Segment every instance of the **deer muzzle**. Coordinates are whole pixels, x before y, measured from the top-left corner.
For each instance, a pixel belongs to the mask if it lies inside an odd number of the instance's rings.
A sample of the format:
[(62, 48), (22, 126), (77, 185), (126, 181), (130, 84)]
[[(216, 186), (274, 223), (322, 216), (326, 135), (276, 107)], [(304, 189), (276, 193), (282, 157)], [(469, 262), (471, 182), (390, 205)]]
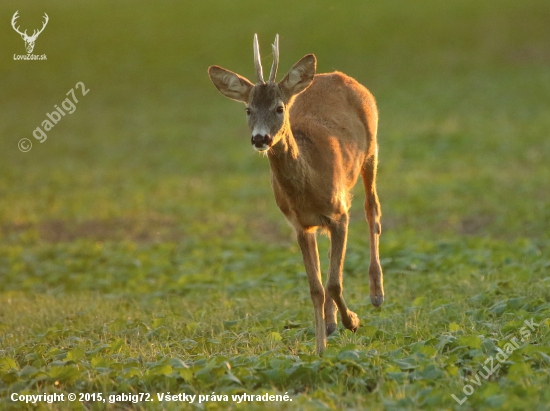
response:
[(273, 140), (272, 139), (270, 135), (266, 134), (264, 135), (260, 134), (252, 135), (251, 142), (255, 150), (260, 151), (264, 151), (268, 149), (271, 145)]

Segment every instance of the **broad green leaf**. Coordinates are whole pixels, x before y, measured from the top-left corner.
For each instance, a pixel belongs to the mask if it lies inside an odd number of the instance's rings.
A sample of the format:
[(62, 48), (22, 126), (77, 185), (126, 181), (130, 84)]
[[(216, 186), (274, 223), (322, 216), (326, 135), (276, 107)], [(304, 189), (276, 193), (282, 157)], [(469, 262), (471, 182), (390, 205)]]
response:
[(5, 372), (9, 370), (14, 369), (16, 370), (19, 369), (17, 363), (11, 358), (7, 357), (4, 357), (0, 358), (0, 370), (1, 372)]
[(458, 344), (460, 345), (464, 345), (470, 348), (476, 349), (480, 349), (481, 347), (481, 340), (478, 336), (472, 335), (463, 335), (458, 338)]
[(459, 324), (453, 322), (449, 324), (449, 331), (454, 332), (461, 330), (461, 328)]

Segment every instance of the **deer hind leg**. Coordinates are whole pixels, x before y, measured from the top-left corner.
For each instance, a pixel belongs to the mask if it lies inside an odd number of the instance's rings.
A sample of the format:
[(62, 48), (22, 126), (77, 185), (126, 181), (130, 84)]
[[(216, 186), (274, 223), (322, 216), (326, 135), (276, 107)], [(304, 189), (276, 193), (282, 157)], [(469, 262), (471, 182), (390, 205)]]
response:
[(348, 309), (343, 296), (343, 269), (346, 247), (348, 223), (348, 217), (345, 213), (338, 221), (332, 221), (329, 228), (331, 242), (330, 249), (330, 265), (326, 288), (328, 293), (334, 302), (340, 312), (343, 325), (355, 333), (359, 325), (359, 319), (356, 314)]
[(370, 294), (371, 303), (376, 307), (380, 306), (384, 300), (383, 275), (379, 257), (379, 237), (381, 233), (381, 222), (380, 224), (381, 211), (379, 201), (376, 190), (376, 178), (377, 158), (376, 153), (370, 157), (366, 159), (362, 169), (362, 174), (366, 195), (366, 199), (364, 204), (366, 216), (369, 228), (370, 244), (370, 263), (369, 272)]
[[(332, 334), (336, 330), (337, 326), (337, 318), (336, 316), (338, 309), (335, 302), (332, 298), (328, 292), (326, 292), (325, 297), (324, 311), (325, 315), (326, 329), (326, 335), (328, 336)], [(328, 290), (328, 280), (325, 289)]]
[[(328, 277), (327, 279), (327, 283), (325, 287), (325, 303), (324, 307), (326, 328), (326, 335), (328, 336), (332, 334), (336, 330), (337, 326), (337, 316), (336, 316), (338, 309), (334, 301), (328, 292)], [(331, 256), (331, 251), (329, 247), (328, 252), (328, 258), (330, 262)]]
[(316, 237), (315, 232), (310, 232), (305, 230), (297, 233), (297, 239), (301, 250), (310, 288), (311, 299), (313, 303), (315, 319), (316, 353), (321, 354), (326, 347), (326, 337), (324, 311), (323, 308), (325, 301), (325, 294), (321, 279), (320, 265)]

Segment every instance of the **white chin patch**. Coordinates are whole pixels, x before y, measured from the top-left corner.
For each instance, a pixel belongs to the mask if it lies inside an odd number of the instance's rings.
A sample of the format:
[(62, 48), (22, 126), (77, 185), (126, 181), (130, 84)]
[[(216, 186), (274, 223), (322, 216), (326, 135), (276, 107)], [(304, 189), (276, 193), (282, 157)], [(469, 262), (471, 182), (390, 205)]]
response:
[(262, 152), (266, 151), (269, 147), (269, 146), (264, 144), (260, 147), (255, 146), (257, 145), (253, 145), (253, 148), (258, 152)]

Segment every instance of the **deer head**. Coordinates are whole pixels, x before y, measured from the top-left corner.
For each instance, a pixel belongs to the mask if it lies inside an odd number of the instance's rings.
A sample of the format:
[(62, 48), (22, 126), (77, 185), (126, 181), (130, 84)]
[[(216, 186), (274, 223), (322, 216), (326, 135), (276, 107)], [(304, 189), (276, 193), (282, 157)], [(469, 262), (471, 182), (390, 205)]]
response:
[(289, 125), (289, 109), (295, 96), (306, 89), (311, 83), (315, 74), (316, 60), (314, 55), (307, 55), (295, 64), (280, 82), (276, 82), (279, 58), (279, 36), (277, 35), (272, 46), (273, 56), (273, 63), (268, 81), (264, 80), (257, 35), (255, 35), (253, 44), (255, 69), (257, 80), (256, 84), (229, 70), (216, 66), (210, 66), (209, 71), (210, 78), (219, 91), (227, 97), (245, 103), (246, 107), (247, 121), (252, 134), (251, 141), (253, 147), (256, 151), (264, 152), (277, 143)]
[(27, 35), (27, 29), (23, 32), (19, 31), (19, 26), (16, 27), (16, 21), (19, 16), (17, 10), (12, 18), (12, 21), (11, 21), (13, 29), (19, 34), (20, 34), (22, 38), (25, 42), (25, 47), (29, 55), (33, 51), (36, 39), (46, 26), (49, 20), (48, 14), (44, 13), (45, 20), (41, 29), (39, 30), (34, 30), (32, 35), (30, 36)]

